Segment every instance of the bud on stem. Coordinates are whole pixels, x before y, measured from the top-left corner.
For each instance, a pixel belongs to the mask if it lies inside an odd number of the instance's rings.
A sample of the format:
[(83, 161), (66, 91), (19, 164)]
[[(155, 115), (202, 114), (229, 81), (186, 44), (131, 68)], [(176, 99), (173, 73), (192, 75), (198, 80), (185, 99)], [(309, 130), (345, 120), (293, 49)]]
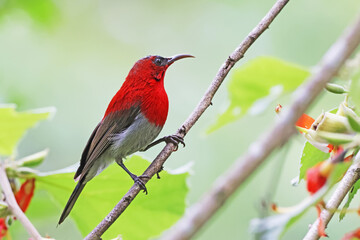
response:
[(348, 122), (346, 117), (335, 114), (329, 112), (325, 112), (320, 115), (315, 121), (312, 126), (311, 129), (317, 131), (322, 131), (334, 133), (349, 133), (353, 132)]
[(348, 93), (348, 89), (347, 91), (344, 87), (337, 84), (332, 83), (328, 83), (325, 88), (328, 91), (335, 94), (341, 94)]

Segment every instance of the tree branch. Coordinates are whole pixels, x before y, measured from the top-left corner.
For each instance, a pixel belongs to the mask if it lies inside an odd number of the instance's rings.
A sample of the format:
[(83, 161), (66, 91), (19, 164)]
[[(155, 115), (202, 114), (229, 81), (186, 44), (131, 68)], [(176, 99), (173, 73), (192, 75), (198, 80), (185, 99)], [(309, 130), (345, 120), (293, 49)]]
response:
[[(329, 223), (335, 212), (333, 210), (338, 208), (342, 201), (355, 183), (356, 181), (360, 179), (360, 162), (357, 162), (350, 167), (340, 182), (335, 191), (330, 198), (326, 204), (326, 208), (322, 211), (320, 216), (323, 221), (325, 226)], [(303, 240), (316, 240), (320, 238), (318, 234), (319, 217), (311, 226), (308, 232)], [(326, 209), (331, 209), (330, 211)]]
[[(204, 112), (210, 105), (213, 97), (229, 72), (235, 64), (237, 62), (242, 58), (247, 50), (264, 31), (268, 28), (271, 23), (288, 2), (290, 0), (278, 0), (263, 19), (260, 22), (249, 34), (234, 51), (222, 65), (209, 87), (197, 106), (183, 124), (176, 134), (182, 137), (184, 137)], [(95, 239), (99, 239), (102, 235), (115, 221), (130, 204), (140, 191), (139, 185), (134, 184), (114, 208), (91, 233), (85, 238), (86, 240)], [(143, 173), (151, 178), (159, 171), (167, 159), (173, 151), (175, 146), (171, 143), (168, 143), (147, 169)], [(144, 179), (145, 184), (148, 180)]]
[(288, 109), (287, 108), (276, 122), (273, 128), (250, 146), (247, 153), (240, 158), (231, 166), (229, 170), (216, 181), (211, 189), (199, 202), (195, 204), (188, 210), (186, 215), (181, 219), (168, 231), (164, 235), (161, 239), (182, 240), (189, 239), (224, 205), (226, 201), (245, 180), (262, 164), (272, 151), (281, 146), (295, 133), (294, 127), (297, 120), (304, 112), (319, 94), (325, 86), (338, 71), (345, 61), (360, 43), (360, 16), (355, 23), (335, 42), (323, 57), (321, 61), (316, 67), (312, 75), (308, 78), (306, 83), (299, 87), (294, 94), (294, 99), (292, 104)]
[(11, 188), (5, 169), (5, 164), (0, 164), (0, 184), (5, 197), (5, 199), (8, 205), (8, 208), (11, 212), (22, 224), (27, 231), (30, 236), (35, 240), (41, 240), (43, 239), (36, 229), (33, 225), (20, 208), (17, 203)]

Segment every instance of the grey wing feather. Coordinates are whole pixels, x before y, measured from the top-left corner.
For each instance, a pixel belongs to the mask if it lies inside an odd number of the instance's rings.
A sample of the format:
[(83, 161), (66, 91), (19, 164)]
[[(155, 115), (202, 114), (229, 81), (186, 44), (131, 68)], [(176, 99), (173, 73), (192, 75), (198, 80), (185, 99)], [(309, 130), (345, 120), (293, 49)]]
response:
[(81, 173), (86, 163), (87, 158), (89, 154), (89, 152), (90, 146), (92, 142), (97, 131), (98, 130), (101, 123), (99, 123), (93, 131), (89, 139), (88, 140), (86, 145), (82, 153), (81, 159), (80, 161), (80, 165), (75, 174), (74, 179), (76, 179)]
[(115, 113), (111, 113), (100, 122), (95, 129), (90, 137), (81, 157), (80, 165), (75, 175), (75, 178), (81, 175), (81, 178), (83, 178), (92, 166), (95, 160), (104, 153), (107, 148), (112, 144), (111, 139), (112, 136), (123, 131), (131, 125), (136, 117), (140, 112), (140, 106), (135, 106), (128, 109), (123, 110)]

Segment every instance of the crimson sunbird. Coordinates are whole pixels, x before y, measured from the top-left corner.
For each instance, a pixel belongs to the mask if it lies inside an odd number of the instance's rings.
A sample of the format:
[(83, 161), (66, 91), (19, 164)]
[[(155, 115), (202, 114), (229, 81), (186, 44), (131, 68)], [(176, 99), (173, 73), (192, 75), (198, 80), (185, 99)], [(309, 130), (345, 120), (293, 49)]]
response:
[(78, 182), (69, 199), (60, 217), (59, 224), (61, 224), (71, 211), (76, 201), (86, 184), (90, 180), (101, 172), (114, 161), (126, 171), (134, 181), (147, 193), (145, 185), (141, 179), (148, 176), (137, 176), (129, 171), (123, 163), (123, 159), (127, 156), (138, 151), (146, 150), (154, 145), (163, 141), (167, 142), (171, 142), (177, 146), (180, 142), (184, 145), (183, 139), (175, 135), (166, 136), (152, 143), (159, 134), (164, 125), (167, 118), (168, 110), (168, 99), (167, 94), (164, 88), (164, 75), (169, 66), (179, 59), (193, 57), (192, 55), (182, 54), (167, 58), (159, 56), (148, 56), (137, 61), (132, 68), (121, 87), (112, 99), (108, 106), (102, 119), (93, 131), (83, 151), (79, 166), (74, 177)]

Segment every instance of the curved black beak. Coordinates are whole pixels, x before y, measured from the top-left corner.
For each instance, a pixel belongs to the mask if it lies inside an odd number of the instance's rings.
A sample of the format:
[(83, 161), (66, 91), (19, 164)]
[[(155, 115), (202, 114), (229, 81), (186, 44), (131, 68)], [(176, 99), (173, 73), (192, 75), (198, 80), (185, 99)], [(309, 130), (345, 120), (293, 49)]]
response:
[(188, 57), (194, 58), (194, 56), (186, 54), (178, 54), (180, 55), (175, 55), (175, 56), (168, 58), (167, 66), (168, 65), (170, 65), (176, 61), (184, 58), (190, 58)]

